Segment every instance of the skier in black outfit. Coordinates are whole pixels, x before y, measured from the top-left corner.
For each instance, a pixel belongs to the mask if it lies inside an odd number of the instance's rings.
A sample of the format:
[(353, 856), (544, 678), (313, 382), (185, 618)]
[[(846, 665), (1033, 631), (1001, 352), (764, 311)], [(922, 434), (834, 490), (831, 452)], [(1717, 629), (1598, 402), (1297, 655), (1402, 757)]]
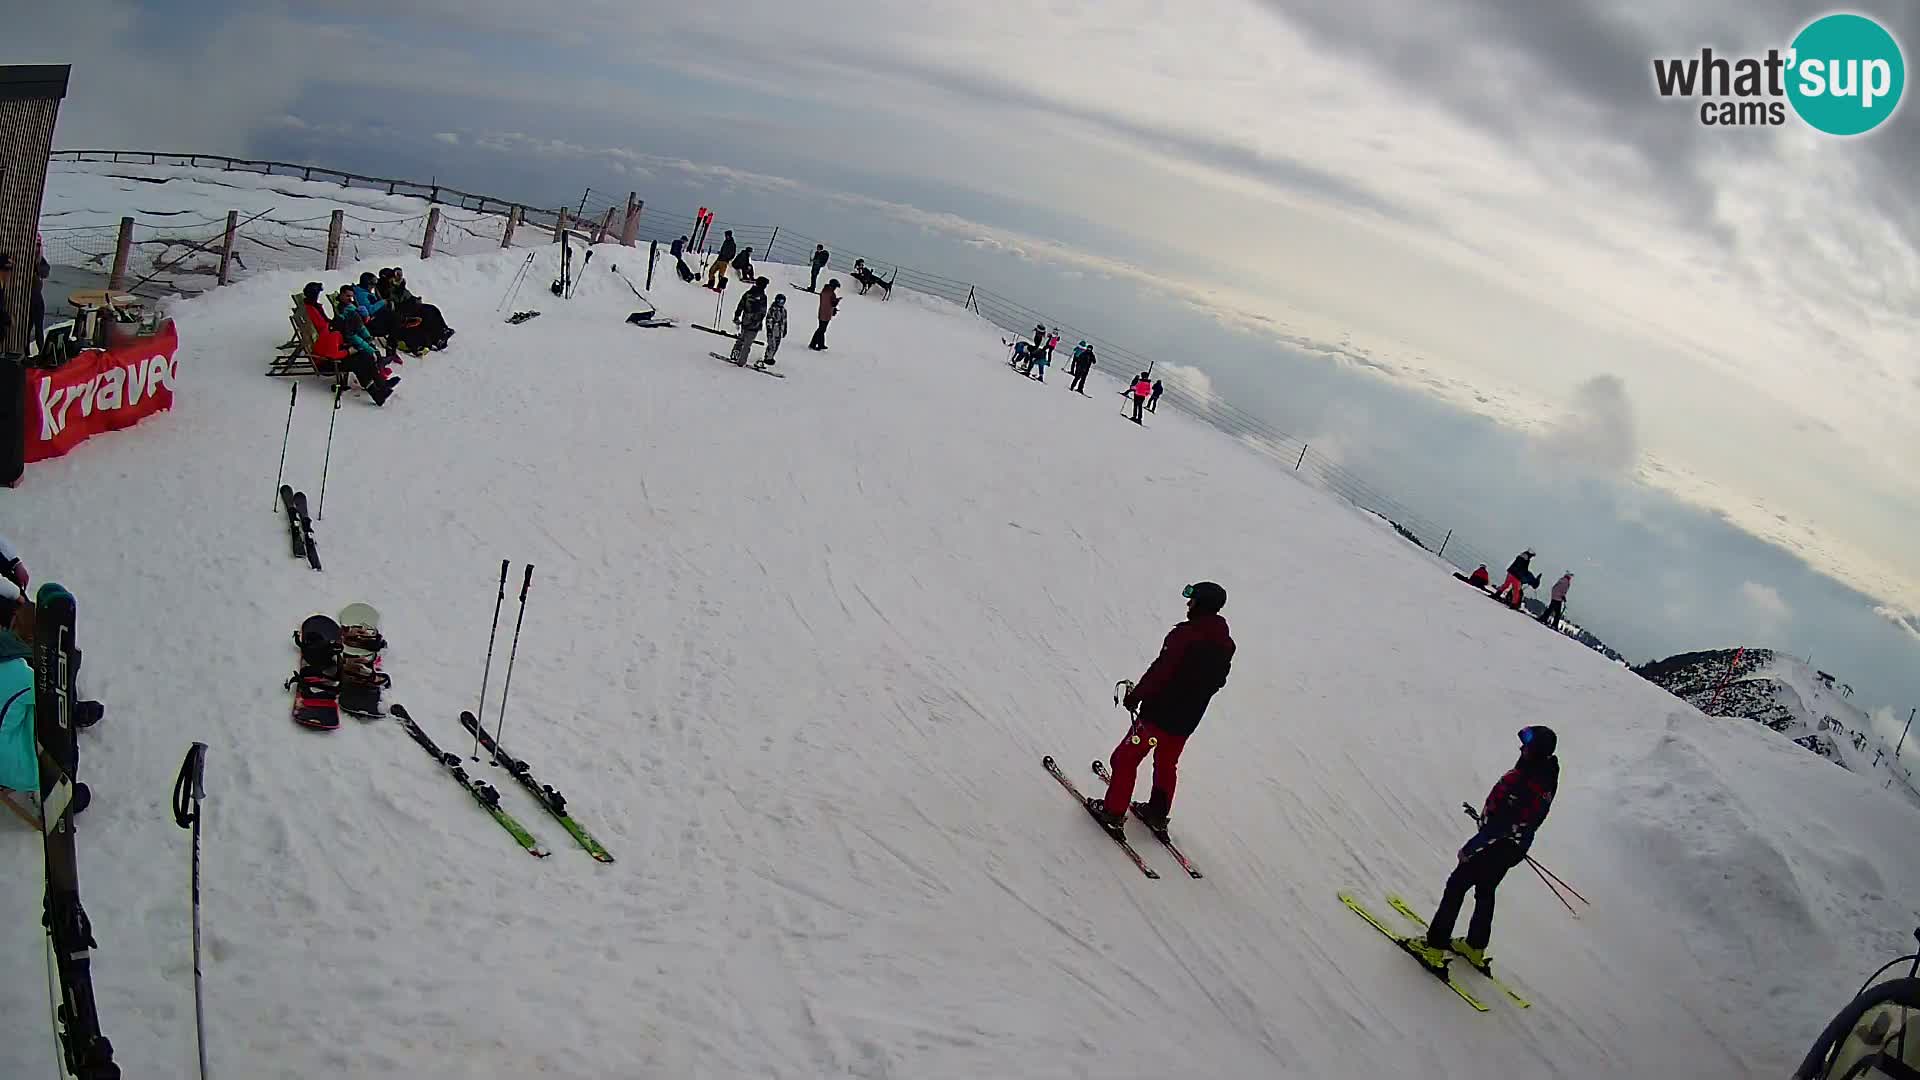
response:
[(1151, 396), (1146, 405), (1146, 412), (1157, 412), (1157, 403), (1164, 391), (1162, 380), (1155, 379), (1152, 384)]
[(1530, 572), (1530, 562), (1536, 553), (1529, 548), (1518, 554), (1509, 567), (1506, 579), (1497, 595), (1514, 610), (1519, 610), (1522, 605), (1524, 587), (1537, 586), (1539, 580)]
[(733, 319), (735, 325), (740, 328), (730, 358), (736, 365), (743, 366), (748, 362), (754, 341), (765, 320), (768, 305), (767, 288), (769, 281), (765, 276), (756, 279), (737, 304)]
[[(1480, 814), (1481, 829), (1460, 849), (1457, 866), (1449, 877), (1425, 938), (1410, 942), (1417, 958), (1430, 967), (1443, 970), (1449, 949), (1480, 970), (1491, 970), (1485, 951), (1490, 942), (1497, 887), (1508, 871), (1524, 861), (1536, 832), (1550, 811), (1559, 779), (1556, 732), (1545, 726), (1535, 725), (1519, 730), (1520, 758), (1491, 790)], [(1465, 940), (1452, 938), (1454, 926), (1469, 887), (1474, 891), (1475, 905)]]
[(1068, 389), (1086, 396), (1085, 385), (1092, 366), (1098, 361), (1092, 345), (1083, 345), (1078, 356), (1074, 359), (1072, 370), (1073, 378)]
[(715, 262), (709, 267), (706, 284), (709, 289), (720, 291), (724, 287), (721, 283), (738, 249), (731, 230), (725, 230), (721, 247), (717, 253)]
[(810, 281), (807, 292), (816, 292), (818, 287), (818, 277), (821, 271), (826, 268), (830, 259), (830, 254), (823, 244), (816, 244), (816, 248), (810, 259)]

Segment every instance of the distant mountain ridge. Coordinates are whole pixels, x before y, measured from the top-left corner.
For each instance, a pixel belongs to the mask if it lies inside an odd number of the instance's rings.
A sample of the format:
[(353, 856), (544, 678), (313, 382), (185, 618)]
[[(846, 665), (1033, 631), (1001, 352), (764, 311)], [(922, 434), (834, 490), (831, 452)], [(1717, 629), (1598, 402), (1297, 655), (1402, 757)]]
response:
[[(1850, 771), (1875, 778), (1919, 802), (1909, 768), (1875, 730), (1865, 710), (1849, 700), (1850, 688), (1798, 658), (1762, 648), (1708, 650), (1678, 654), (1631, 668), (1636, 673), (1712, 716), (1742, 717), (1762, 724)], [(1920, 753), (1920, 741), (1914, 741), (1916, 755)]]

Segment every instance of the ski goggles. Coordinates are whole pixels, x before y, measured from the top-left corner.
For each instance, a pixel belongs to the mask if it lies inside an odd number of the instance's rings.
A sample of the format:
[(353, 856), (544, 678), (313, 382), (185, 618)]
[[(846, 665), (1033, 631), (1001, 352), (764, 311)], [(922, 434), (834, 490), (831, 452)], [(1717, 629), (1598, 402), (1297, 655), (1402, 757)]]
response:
[(1194, 594), (1195, 585), (1189, 584), (1183, 588), (1182, 595), (1184, 598), (1191, 599)]
[(1530, 726), (1522, 729), (1518, 732), (1518, 739), (1523, 746), (1531, 745), (1535, 738), (1536, 732), (1534, 727)]

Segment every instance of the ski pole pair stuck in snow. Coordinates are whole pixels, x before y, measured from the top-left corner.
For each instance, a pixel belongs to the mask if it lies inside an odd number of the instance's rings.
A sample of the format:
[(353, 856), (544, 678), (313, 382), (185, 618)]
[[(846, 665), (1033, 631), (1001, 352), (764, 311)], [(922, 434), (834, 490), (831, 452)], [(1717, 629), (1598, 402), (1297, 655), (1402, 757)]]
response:
[[(500, 715), (494, 735), (494, 743), (498, 746), (504, 726), (507, 697), (510, 690), (512, 669), (517, 652), (517, 645), (524, 619), (525, 607), (534, 567), (529, 563), (526, 567), (519, 598), (520, 604), (504, 682), (500, 706)], [(483, 681), (476, 717), (483, 718), (491, 662), (510, 564), (510, 560), (503, 559), (501, 569), (495, 609), (483, 673)], [(476, 729), (475, 741), (470, 757), (477, 762), (480, 743), (479, 733)], [(496, 755), (495, 764), (499, 763)]]

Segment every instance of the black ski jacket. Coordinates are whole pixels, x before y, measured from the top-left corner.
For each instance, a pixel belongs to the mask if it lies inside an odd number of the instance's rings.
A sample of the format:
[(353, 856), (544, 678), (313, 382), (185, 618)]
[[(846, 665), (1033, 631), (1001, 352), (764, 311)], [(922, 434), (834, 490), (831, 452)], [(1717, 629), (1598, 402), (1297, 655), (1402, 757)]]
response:
[(737, 305), (734, 320), (743, 330), (758, 331), (764, 323), (768, 305), (768, 299), (765, 291), (756, 285), (745, 293)]

